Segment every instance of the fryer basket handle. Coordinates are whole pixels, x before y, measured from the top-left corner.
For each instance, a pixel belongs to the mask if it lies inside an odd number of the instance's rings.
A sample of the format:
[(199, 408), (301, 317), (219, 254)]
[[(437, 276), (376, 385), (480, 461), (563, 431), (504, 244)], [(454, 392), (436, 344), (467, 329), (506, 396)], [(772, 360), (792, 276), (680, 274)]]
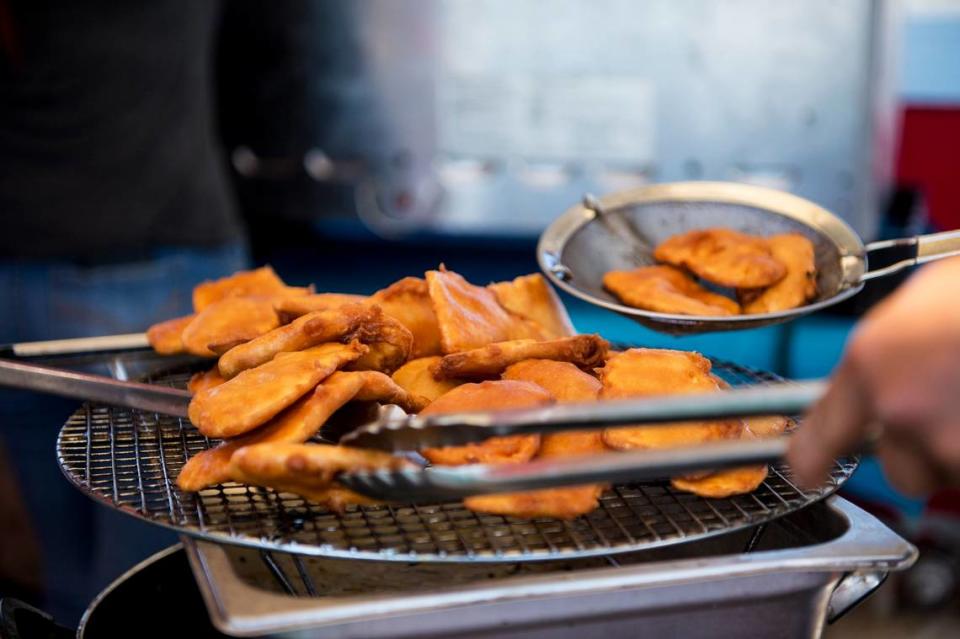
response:
[(878, 589), (885, 581), (889, 574), (889, 571), (856, 571), (844, 575), (835, 587), (829, 599), (827, 613), (827, 623), (831, 624), (838, 620)]
[(916, 247), (916, 253), (914, 257), (899, 261), (879, 269), (866, 271), (860, 278), (861, 282), (894, 274), (910, 267), (941, 259), (960, 255), (960, 230), (949, 231), (896, 239), (873, 242), (866, 245), (866, 251), (868, 255), (874, 251), (897, 247)]

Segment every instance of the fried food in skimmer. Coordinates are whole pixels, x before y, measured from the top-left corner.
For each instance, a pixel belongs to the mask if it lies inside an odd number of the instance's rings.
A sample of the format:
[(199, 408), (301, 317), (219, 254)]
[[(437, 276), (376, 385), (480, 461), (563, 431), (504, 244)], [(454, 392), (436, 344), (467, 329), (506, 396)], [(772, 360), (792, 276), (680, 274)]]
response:
[(276, 274), (269, 265), (249, 271), (241, 271), (227, 277), (212, 281), (203, 282), (195, 287), (193, 293), (193, 304), (195, 312), (200, 312), (213, 303), (231, 297), (248, 297), (252, 296), (265, 297), (281, 297), (305, 295), (313, 291), (308, 287), (291, 287), (286, 285)]
[(195, 395), (204, 390), (218, 386), (226, 381), (220, 374), (217, 367), (214, 367), (209, 370), (193, 374), (187, 384), (188, 391)]
[(466, 378), (489, 378), (498, 376), (510, 365), (528, 359), (544, 359), (569, 362), (585, 369), (591, 369), (602, 364), (609, 346), (608, 342), (597, 335), (579, 335), (546, 341), (520, 340), (495, 343), (471, 350), (447, 355), (442, 358), (434, 371), (434, 375), (439, 379)]
[(271, 361), (243, 372), (219, 386), (201, 392), (191, 399), (188, 411), (191, 422), (205, 435), (216, 438), (233, 437), (243, 434), (264, 423), (316, 387), (318, 383), (346, 364), (359, 358), (366, 350), (365, 346), (356, 342), (349, 344), (325, 344), (299, 352), (279, 354)]
[(171, 319), (151, 325), (146, 333), (148, 341), (156, 353), (164, 355), (178, 354), (186, 351), (182, 339), (183, 329), (192, 322), (196, 315), (192, 314), (187, 316)]
[(534, 322), (544, 329), (547, 338), (555, 338), (574, 335), (576, 333), (568, 314), (555, 291), (538, 272), (508, 281), (491, 284), (487, 288), (494, 292), (499, 303), (508, 311)]
[(238, 478), (230, 476), (230, 459), (234, 452), (242, 447), (263, 443), (303, 443), (316, 434), (335, 412), (351, 401), (374, 401), (399, 405), (408, 412), (415, 412), (426, 405), (427, 400), (410, 394), (392, 382), (389, 377), (379, 372), (366, 371), (362, 372), (336, 372), (322, 382), (317, 388), (262, 426), (244, 435), (228, 440), (213, 448), (201, 452), (191, 457), (181, 471), (177, 479), (178, 486), (185, 491), (197, 491), (207, 486)]
[(453, 353), (481, 347), (491, 343), (522, 339), (544, 339), (547, 333), (532, 321), (511, 313), (502, 307), (493, 291), (470, 284), (460, 275), (442, 268), (437, 271), (427, 271), (426, 276), (429, 293), (438, 322), (443, 353)]
[(664, 313), (709, 316), (726, 316), (739, 314), (740, 309), (738, 304), (725, 296), (714, 293), (701, 286), (691, 277), (679, 269), (666, 265), (640, 267), (630, 271), (610, 271), (603, 276), (603, 286), (625, 304), (637, 308)]
[(396, 319), (413, 334), (413, 346), (410, 354), (410, 358), (418, 358), (441, 353), (441, 340), (439, 324), (429, 293), (426, 281), (420, 278), (406, 277), (375, 293), (370, 299), (371, 303), (379, 305), (387, 315)]
[[(553, 402), (553, 398), (546, 390), (532, 383), (515, 381), (488, 381), (480, 383), (462, 384), (431, 403), (419, 414), (424, 415), (464, 412), (492, 411), (509, 409), (530, 408), (547, 405)], [(516, 463), (528, 461), (538, 452), (540, 437), (536, 435), (516, 435), (505, 437), (495, 437), (481, 442), (464, 445), (425, 449), (420, 453), (433, 463), (444, 465), (459, 465), (475, 463)]]
[(817, 291), (815, 256), (813, 244), (804, 236), (794, 233), (771, 236), (767, 241), (773, 256), (786, 266), (786, 276), (778, 282), (765, 289), (738, 289), (737, 294), (743, 306), (743, 313), (755, 314), (782, 311), (802, 306), (816, 297)]
[[(569, 519), (591, 512), (598, 507), (598, 499), (604, 488), (601, 484), (555, 488), (511, 494), (474, 496), (464, 500), (465, 506), (473, 511), (520, 517), (549, 517)], [(580, 402), (596, 400), (602, 387), (598, 380), (569, 363), (546, 360), (526, 360), (510, 366), (503, 374), (504, 379), (532, 382), (544, 388), (559, 402)], [(606, 450), (599, 431), (544, 434), (536, 459), (541, 459), (594, 454), (603, 454)]]
[(654, 250), (654, 258), (658, 261), (688, 269), (700, 277), (720, 285), (732, 288), (754, 288), (770, 286), (783, 278), (787, 272), (785, 266), (773, 256), (771, 250), (764, 239), (724, 228), (713, 228), (677, 234), (662, 243)]
[(181, 336), (186, 351), (197, 356), (212, 357), (223, 348), (249, 341), (272, 330), (279, 325), (279, 320), (270, 298), (236, 297), (229, 297), (206, 306), (184, 329)]
[(440, 355), (415, 359), (409, 361), (394, 372), (391, 379), (410, 393), (425, 397), (432, 401), (463, 383), (463, 380), (438, 380), (434, 377), (433, 369), (441, 360)]
[[(619, 399), (671, 394), (692, 394), (720, 391), (718, 383), (710, 374), (711, 362), (697, 353), (659, 349), (630, 349), (609, 360), (600, 372), (602, 384), (601, 399)], [(617, 449), (660, 448), (698, 444), (703, 442), (740, 437), (744, 424), (738, 419), (680, 423), (668, 425), (636, 426), (609, 428), (602, 433), (606, 445)]]

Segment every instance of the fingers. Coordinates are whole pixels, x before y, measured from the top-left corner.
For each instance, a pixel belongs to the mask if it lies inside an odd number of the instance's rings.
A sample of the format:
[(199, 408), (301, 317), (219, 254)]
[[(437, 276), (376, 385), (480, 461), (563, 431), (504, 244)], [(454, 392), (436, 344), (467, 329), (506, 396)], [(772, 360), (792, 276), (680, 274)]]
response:
[(899, 491), (908, 496), (917, 497), (929, 494), (942, 483), (942, 479), (927, 455), (918, 445), (916, 439), (904, 433), (885, 433), (878, 442), (876, 450), (877, 457), (889, 482)]
[(868, 394), (853, 365), (848, 359), (840, 365), (827, 392), (806, 416), (796, 434), (792, 437), (787, 459), (798, 481), (804, 486), (813, 487), (822, 483), (835, 458), (854, 449), (866, 435), (868, 426), (873, 419)]

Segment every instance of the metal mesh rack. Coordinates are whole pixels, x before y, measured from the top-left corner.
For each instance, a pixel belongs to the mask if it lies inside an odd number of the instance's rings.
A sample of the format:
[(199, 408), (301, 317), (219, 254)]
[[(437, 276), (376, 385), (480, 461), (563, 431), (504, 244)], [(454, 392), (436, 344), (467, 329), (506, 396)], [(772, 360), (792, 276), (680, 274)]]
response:
[[(89, 403), (77, 410), (63, 427), (56, 443), (60, 465), (67, 478), (87, 495), (120, 510), (189, 535), (220, 542), (302, 554), (401, 561), (508, 561), (581, 557), (634, 551), (707, 537), (765, 523), (806, 506), (834, 492), (856, 469), (855, 457), (837, 460), (828, 483), (820, 489), (806, 492), (794, 484), (785, 465), (772, 466), (767, 480), (753, 493), (725, 499), (707, 499), (673, 489), (667, 481), (618, 485), (605, 492), (596, 511), (572, 521), (545, 519), (528, 520), (474, 513), (458, 502), (432, 504), (350, 507), (343, 513), (333, 513), (298, 496), (230, 482), (198, 493), (182, 493), (174, 482), (187, 458), (218, 443), (203, 436), (186, 420), (164, 415)], [(714, 371), (733, 385), (782, 381), (778, 376), (715, 360)], [(156, 377), (153, 382), (185, 387), (188, 374), (181, 371)]]

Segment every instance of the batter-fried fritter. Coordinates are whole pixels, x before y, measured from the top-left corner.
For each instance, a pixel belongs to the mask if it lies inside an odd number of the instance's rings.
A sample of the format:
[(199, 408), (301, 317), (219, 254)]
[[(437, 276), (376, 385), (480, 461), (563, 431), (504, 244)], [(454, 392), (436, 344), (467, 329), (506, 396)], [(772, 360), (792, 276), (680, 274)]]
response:
[(708, 316), (726, 316), (739, 314), (739, 305), (729, 298), (712, 292), (701, 286), (692, 278), (684, 272), (674, 267), (666, 265), (640, 267), (630, 271), (610, 271), (603, 276), (603, 286), (625, 304), (637, 308), (663, 313)]
[(368, 298), (361, 295), (334, 293), (321, 293), (290, 297), (283, 297), (276, 300), (273, 305), (281, 318), (281, 323), (287, 323), (297, 318), (312, 312), (333, 309), (349, 304), (367, 303)]
[[(298, 351), (321, 343), (350, 341), (356, 339), (368, 345), (383, 344), (376, 352), (376, 358), (364, 361), (362, 367), (373, 369), (405, 361), (412, 342), (412, 336), (397, 321), (385, 316), (379, 308), (356, 304), (349, 304), (334, 308), (312, 312), (246, 343), (234, 347), (221, 357), (218, 365), (222, 375), (227, 378), (271, 360), (277, 353)], [(369, 358), (369, 352), (363, 356)]]
[(500, 305), (493, 291), (470, 284), (460, 275), (442, 268), (437, 271), (427, 271), (426, 276), (429, 293), (438, 322), (443, 353), (453, 353), (477, 348), (493, 343), (521, 339), (545, 339), (546, 332), (533, 322), (509, 312)]
[(433, 369), (441, 360), (441, 356), (432, 356), (410, 360), (393, 373), (392, 378), (396, 383), (410, 393), (425, 397), (432, 401), (463, 383), (463, 380), (437, 380), (434, 376)]
[(195, 395), (204, 390), (218, 386), (226, 381), (220, 374), (217, 367), (214, 367), (209, 370), (193, 374), (187, 384), (188, 391)]
[[(711, 362), (697, 353), (659, 349), (630, 349), (609, 360), (600, 372), (603, 387), (601, 399), (620, 399), (672, 394), (693, 394), (719, 391), (719, 385), (710, 373)], [(658, 425), (608, 428), (603, 433), (604, 442), (613, 448), (626, 449), (663, 448), (697, 444), (709, 441), (739, 437), (743, 427), (742, 421), (738, 419), (680, 423), (663, 426)]]
[(215, 438), (234, 437), (245, 433), (269, 420), (311, 390), (336, 370), (360, 357), (366, 350), (365, 346), (356, 342), (349, 344), (325, 344), (299, 352), (279, 354), (272, 360), (255, 368), (246, 370), (219, 386), (201, 392), (193, 397), (188, 408), (190, 420), (204, 435)]
[(732, 288), (754, 288), (770, 286), (785, 277), (786, 267), (773, 256), (769, 247), (764, 239), (724, 228), (711, 228), (678, 234), (661, 243), (654, 251), (654, 258), (658, 261), (688, 269), (700, 277), (720, 285)]
[(749, 314), (770, 313), (794, 308), (802, 306), (816, 297), (817, 292), (815, 254), (813, 244), (804, 236), (794, 233), (789, 233), (767, 237), (767, 243), (774, 257), (786, 266), (786, 276), (778, 282), (765, 289), (738, 289), (737, 294), (743, 306), (743, 312)]
[(322, 382), (317, 388), (262, 426), (244, 435), (228, 440), (213, 448), (201, 452), (191, 457), (181, 471), (177, 479), (178, 486), (184, 491), (197, 491), (207, 486), (238, 478), (231, 476), (229, 461), (234, 452), (243, 447), (261, 443), (302, 443), (312, 437), (341, 407), (352, 401), (374, 401), (399, 405), (408, 412), (415, 412), (426, 405), (427, 400), (410, 394), (395, 384), (385, 374), (366, 370), (365, 372), (335, 372)]
[[(520, 517), (547, 517), (570, 519), (593, 511), (604, 486), (593, 484), (580, 486), (564, 487), (510, 494), (474, 496), (464, 500), (466, 507), (474, 511)], [(503, 374), (504, 379), (532, 382), (544, 388), (559, 402), (583, 402), (596, 400), (601, 388), (600, 381), (569, 363), (546, 360), (526, 360), (510, 366)], [(583, 431), (543, 435), (537, 459), (541, 459), (605, 453), (606, 448), (602, 441), (600, 431)]]
[(506, 281), (492, 284), (487, 287), (494, 292), (499, 303), (510, 312), (534, 322), (544, 329), (546, 338), (555, 338), (574, 335), (576, 333), (566, 310), (555, 291), (538, 272)]
[(249, 341), (274, 329), (279, 325), (279, 320), (270, 298), (252, 297), (229, 297), (208, 305), (184, 328), (181, 338), (187, 352), (202, 357), (214, 357), (222, 348)]
[(570, 362), (584, 369), (591, 369), (602, 364), (609, 345), (607, 341), (597, 335), (578, 335), (576, 336), (559, 338), (547, 341), (519, 340), (490, 344), (476, 349), (447, 355), (443, 357), (433, 372), (438, 379), (469, 378), (490, 378), (498, 376), (510, 365), (528, 359), (543, 359)]
[(413, 334), (413, 342), (410, 358), (418, 358), (442, 353), (439, 323), (428, 291), (427, 282), (420, 278), (406, 277), (375, 293), (370, 299), (371, 303), (378, 304), (383, 310), (385, 314), (396, 319)]
[(356, 339), (368, 346), (368, 351), (347, 368), (351, 370), (372, 370), (384, 372), (389, 374), (406, 362), (411, 351), (414, 339), (412, 333), (397, 320), (386, 314), (377, 306), (371, 306), (372, 314), (362, 321), (352, 339)]
[[(551, 395), (542, 388), (529, 382), (507, 381), (487, 381), (480, 383), (464, 384), (450, 391), (430, 404), (419, 414), (424, 415), (449, 413), (491, 411), (526, 408), (547, 405), (553, 402)], [(473, 443), (462, 446), (454, 446), (426, 449), (420, 452), (433, 463), (444, 465), (459, 465), (475, 463), (516, 463), (528, 461), (538, 452), (540, 441), (539, 435), (516, 435), (507, 437), (494, 437), (479, 443)]]
[(307, 295), (313, 291), (308, 287), (291, 287), (286, 285), (276, 274), (270, 266), (265, 266), (260, 268), (248, 271), (241, 271), (227, 277), (212, 281), (203, 282), (195, 287), (193, 293), (193, 304), (195, 312), (200, 312), (210, 305), (220, 300), (232, 297), (281, 297)]
[(196, 315), (192, 314), (187, 316), (172, 319), (154, 324), (146, 332), (147, 339), (151, 346), (158, 354), (167, 355), (177, 354), (185, 352), (185, 347), (182, 340), (183, 329), (192, 322)]

